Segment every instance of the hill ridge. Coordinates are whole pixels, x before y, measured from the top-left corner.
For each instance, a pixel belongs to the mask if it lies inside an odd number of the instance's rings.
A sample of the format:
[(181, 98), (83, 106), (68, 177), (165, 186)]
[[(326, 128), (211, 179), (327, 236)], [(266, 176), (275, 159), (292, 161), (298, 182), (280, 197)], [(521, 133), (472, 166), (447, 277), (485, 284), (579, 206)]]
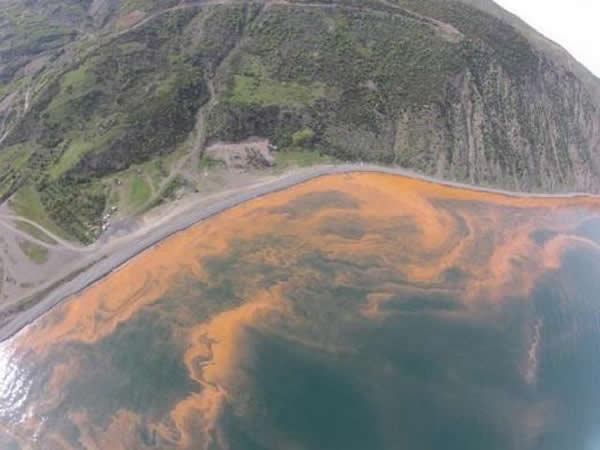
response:
[[(120, 181), (136, 178), (132, 170), (143, 172), (145, 178), (157, 180), (154, 190), (161, 197), (180, 187), (193, 190), (199, 179), (199, 167), (191, 167), (196, 135), (203, 134), (205, 144), (217, 141), (242, 142), (250, 137), (263, 137), (280, 150), (313, 151), (342, 160), (362, 160), (397, 165), (446, 179), (527, 191), (600, 191), (600, 81), (555, 45), (492, 2), (420, 0), (256, 1), (178, 2), (98, 0), (84, 4), (68, 0), (23, 3), (18, 0), (5, 0), (0, 22), (5, 24), (4, 46), (0, 47), (0, 202), (33, 190), (42, 210), (67, 234), (87, 243), (99, 235), (102, 215), (115, 205), (128, 206), (116, 198)], [(195, 164), (213, 164), (201, 158)]]

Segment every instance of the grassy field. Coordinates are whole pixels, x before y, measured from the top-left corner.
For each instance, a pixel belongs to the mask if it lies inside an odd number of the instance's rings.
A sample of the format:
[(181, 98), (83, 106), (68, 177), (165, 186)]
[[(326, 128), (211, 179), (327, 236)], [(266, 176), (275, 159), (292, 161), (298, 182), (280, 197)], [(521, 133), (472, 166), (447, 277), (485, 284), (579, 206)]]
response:
[(22, 252), (32, 261), (37, 264), (43, 264), (47, 262), (48, 258), (48, 249), (41, 246), (30, 241), (24, 240), (19, 240), (18, 244)]
[(317, 100), (325, 95), (325, 90), (323, 85), (319, 83), (315, 83), (310, 85), (303, 85), (296, 82), (283, 82), (259, 76), (234, 75), (234, 87), (229, 100), (235, 103), (246, 104), (258, 104), (265, 105), (274, 104), (297, 105), (313, 105)]
[(333, 163), (337, 160), (329, 155), (322, 154), (318, 151), (314, 150), (306, 150), (298, 148), (291, 148), (278, 151), (274, 153), (277, 168), (283, 169), (295, 166), (302, 167), (308, 167), (313, 165)]
[(63, 230), (56, 225), (50, 218), (42, 205), (39, 194), (32, 185), (26, 185), (17, 192), (11, 203), (11, 206), (15, 211), (18, 214), (39, 224), (50, 231), (60, 236), (68, 239)]
[(136, 210), (145, 204), (149, 199), (151, 195), (151, 189), (143, 174), (144, 173), (137, 173), (133, 178), (131, 182), (128, 200), (128, 205), (131, 210)]
[(26, 222), (17, 220), (16, 223), (18, 229), (37, 239), (52, 245), (56, 245), (57, 241), (52, 238), (41, 230), (41, 229)]

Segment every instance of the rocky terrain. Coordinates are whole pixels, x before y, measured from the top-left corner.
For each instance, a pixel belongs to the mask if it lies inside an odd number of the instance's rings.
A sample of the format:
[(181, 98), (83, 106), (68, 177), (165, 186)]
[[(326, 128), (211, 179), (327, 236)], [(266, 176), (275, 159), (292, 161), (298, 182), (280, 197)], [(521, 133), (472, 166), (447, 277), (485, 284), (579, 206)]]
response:
[[(251, 1), (63, 0), (0, 0), (0, 199), (19, 213), (66, 237), (90, 243), (101, 233), (106, 211), (138, 212), (168, 198), (182, 186), (192, 187), (214, 163), (204, 149), (218, 143), (264, 142), (279, 151), (312, 152), (343, 161), (369, 161), (400, 166), (445, 179), (514, 190), (543, 192), (600, 191), (600, 81), (560, 48), (490, 1), (392, 0)], [(262, 152), (235, 157), (250, 160), (250, 165), (265, 165)]]

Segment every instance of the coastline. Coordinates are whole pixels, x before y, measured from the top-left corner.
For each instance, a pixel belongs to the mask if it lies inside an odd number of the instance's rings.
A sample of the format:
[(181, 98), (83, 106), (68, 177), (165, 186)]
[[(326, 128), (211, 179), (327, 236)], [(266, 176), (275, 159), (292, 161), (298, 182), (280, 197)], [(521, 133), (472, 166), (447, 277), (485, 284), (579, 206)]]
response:
[(144, 238), (117, 250), (112, 254), (55, 289), (44, 299), (29, 309), (22, 312), (0, 329), (0, 343), (9, 339), (68, 298), (80, 293), (120, 268), (141, 253), (170, 237), (220, 213), (257, 198), (290, 188), (324, 176), (357, 173), (378, 173), (401, 176), (445, 187), (499, 195), (517, 199), (535, 198), (540, 199), (598, 199), (600, 205), (600, 196), (588, 193), (569, 192), (562, 194), (549, 194), (517, 192), (479, 186), (439, 179), (400, 168), (381, 166), (373, 164), (354, 163), (337, 165), (317, 166), (301, 171), (293, 172), (271, 182), (250, 187), (246, 190), (184, 215), (178, 216), (150, 231)]

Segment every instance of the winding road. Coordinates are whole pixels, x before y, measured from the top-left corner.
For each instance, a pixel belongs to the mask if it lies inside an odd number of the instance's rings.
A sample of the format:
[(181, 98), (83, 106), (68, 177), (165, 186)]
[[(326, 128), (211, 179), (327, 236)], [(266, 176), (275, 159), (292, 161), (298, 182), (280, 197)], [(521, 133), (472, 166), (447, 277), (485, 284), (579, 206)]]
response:
[(365, 172), (384, 173), (405, 176), (443, 185), (499, 194), (516, 197), (560, 198), (571, 197), (581, 197), (600, 198), (586, 193), (544, 194), (517, 193), (496, 189), (491, 189), (471, 186), (464, 184), (441, 180), (415, 173), (405, 169), (358, 163), (350, 164), (319, 166), (296, 171), (272, 181), (248, 187), (225, 198), (219, 199), (207, 206), (181, 214), (161, 223), (155, 228), (144, 234), (142, 239), (130, 241), (99, 262), (58, 287), (39, 303), (17, 316), (0, 330), (0, 342), (11, 337), (64, 300), (80, 292), (112, 272), (140, 253), (172, 235), (188, 228), (199, 222), (250, 200), (306, 182), (312, 179), (328, 175)]

